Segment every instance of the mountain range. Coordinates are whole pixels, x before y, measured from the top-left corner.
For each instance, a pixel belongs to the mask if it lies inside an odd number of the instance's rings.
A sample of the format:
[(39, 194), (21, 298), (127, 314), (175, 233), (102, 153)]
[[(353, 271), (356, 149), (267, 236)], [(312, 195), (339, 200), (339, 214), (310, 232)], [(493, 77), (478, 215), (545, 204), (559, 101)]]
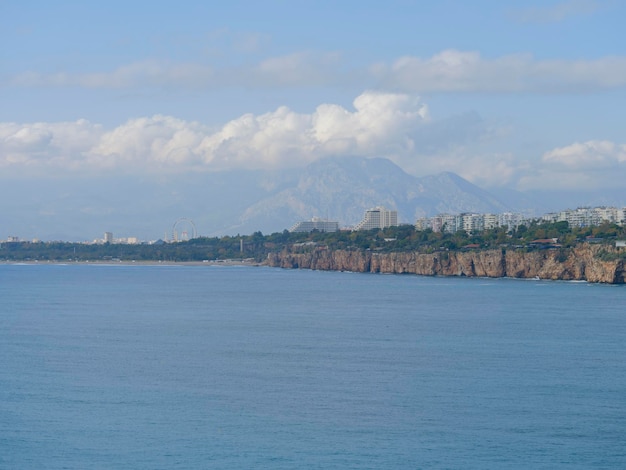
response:
[(273, 179), (273, 193), (253, 204), (242, 213), (238, 222), (241, 227), (247, 228), (258, 227), (267, 231), (288, 227), (293, 222), (309, 219), (316, 216), (338, 221), (343, 226), (353, 226), (361, 220), (366, 209), (377, 206), (398, 210), (398, 221), (413, 224), (417, 218), (443, 212), (502, 212), (509, 208), (488, 193), (453, 173), (445, 173), (419, 178), (410, 175), (387, 159), (336, 158), (317, 161), (299, 171)]
[[(623, 205), (623, 194), (602, 195), (581, 193), (571, 194), (553, 192), (523, 193), (512, 190), (489, 192), (450, 172), (420, 177), (409, 175), (388, 159), (378, 158), (342, 157), (319, 160), (305, 167), (280, 170), (243, 170), (214, 173), (201, 173), (181, 175), (104, 177), (77, 179), (49, 179), (45, 184), (38, 180), (36, 192), (28, 180), (3, 181), (0, 187), (0, 232), (0, 238), (15, 236), (25, 239), (61, 240), (76, 241), (102, 238), (104, 231), (113, 232), (115, 237), (137, 237), (144, 240), (170, 237), (175, 223), (181, 216), (193, 220), (198, 234), (208, 236), (248, 234), (258, 231), (266, 234), (287, 229), (299, 221), (319, 217), (337, 221), (344, 227), (358, 224), (367, 208), (379, 206), (397, 210), (399, 223), (414, 223), (417, 218), (441, 213), (518, 211), (533, 214), (585, 204)], [(33, 195), (41, 194), (42, 190), (47, 194), (44, 201)]]

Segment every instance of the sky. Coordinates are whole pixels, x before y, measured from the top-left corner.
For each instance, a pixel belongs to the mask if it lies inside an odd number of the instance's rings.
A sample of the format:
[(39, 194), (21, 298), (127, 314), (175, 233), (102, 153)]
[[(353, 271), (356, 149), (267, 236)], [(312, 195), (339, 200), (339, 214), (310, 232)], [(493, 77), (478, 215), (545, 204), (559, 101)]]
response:
[(626, 33), (626, 2), (619, 0), (512, 1), (478, 0), (407, 1), (250, 1), (208, 2), (199, 0), (108, 2), (0, 0), (0, 179), (36, 181), (109, 175), (157, 175), (235, 169), (298, 167), (328, 156), (387, 157), (416, 177), (450, 170), (485, 188), (582, 190), (625, 187), (626, 177)]

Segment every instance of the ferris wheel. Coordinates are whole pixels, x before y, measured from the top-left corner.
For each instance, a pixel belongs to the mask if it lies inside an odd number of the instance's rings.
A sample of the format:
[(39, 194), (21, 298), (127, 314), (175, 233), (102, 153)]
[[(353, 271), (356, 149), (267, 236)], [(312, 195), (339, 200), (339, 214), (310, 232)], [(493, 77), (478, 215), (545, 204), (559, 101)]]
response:
[(194, 222), (190, 219), (185, 217), (181, 217), (173, 224), (172, 231), (172, 241), (175, 242), (185, 241), (197, 238), (197, 233), (196, 228)]

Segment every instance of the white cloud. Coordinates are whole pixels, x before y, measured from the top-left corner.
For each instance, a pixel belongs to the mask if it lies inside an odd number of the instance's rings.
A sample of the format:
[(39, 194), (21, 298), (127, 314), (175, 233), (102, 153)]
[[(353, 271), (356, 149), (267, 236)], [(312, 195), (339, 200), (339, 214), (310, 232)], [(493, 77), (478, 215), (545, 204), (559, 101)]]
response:
[(226, 123), (216, 130), (199, 123), (161, 115), (132, 119), (110, 130), (85, 120), (54, 123), (0, 123), (0, 167), (4, 177), (69, 174), (78, 176), (88, 174), (159, 174), (177, 172), (217, 171), (231, 169), (280, 168), (303, 165), (328, 156), (387, 157), (412, 174), (422, 175), (445, 171), (453, 171), (481, 186), (515, 186), (519, 189), (621, 187), (626, 179), (626, 145), (605, 141), (587, 141), (552, 149), (536, 160), (518, 158), (511, 152), (490, 150), (489, 140), (501, 138), (477, 115), (469, 114), (437, 121), (430, 120), (427, 106), (413, 95), (367, 91), (354, 100), (352, 109), (335, 104), (321, 104), (312, 113), (298, 113), (285, 106), (261, 115), (247, 114)]
[(13, 132), (9, 131), (4, 139), (6, 147), (9, 149), (20, 150), (25, 150), (33, 152), (36, 152), (45, 148), (49, 145), (52, 139), (52, 134), (48, 130), (39, 128), (35, 126), (19, 128)]
[(88, 164), (96, 167), (111, 168), (131, 168), (142, 167), (147, 171), (163, 168), (173, 168), (180, 167), (185, 170), (197, 163), (202, 159), (194, 150), (209, 130), (199, 123), (186, 121), (167, 116), (156, 115), (152, 117), (133, 119), (109, 132), (104, 133), (96, 144), (86, 152)]
[(354, 100), (354, 112), (333, 104), (322, 104), (311, 114), (298, 114), (285, 107), (260, 116), (246, 115), (225, 125), (221, 130), (205, 138), (200, 147), (207, 160), (220, 167), (238, 162), (252, 167), (302, 164), (331, 155), (391, 156), (412, 150), (413, 144), (411, 133), (428, 120), (428, 109), (418, 99), (407, 95), (365, 92)]
[(589, 141), (581, 143), (577, 142), (567, 146), (556, 148), (545, 153), (542, 158), (540, 165), (521, 179), (519, 185), (521, 189), (548, 188), (562, 189), (597, 188), (606, 188), (623, 187), (626, 176), (626, 145), (607, 141)]
[(527, 92), (556, 93), (589, 91), (595, 89), (608, 89), (626, 86), (626, 57), (608, 57), (592, 60), (567, 61), (563, 60), (535, 60), (531, 54), (518, 54), (489, 59), (484, 58), (477, 52), (460, 51), (452, 49), (446, 50), (427, 59), (409, 56), (398, 59), (389, 66), (379, 65), (373, 71), (379, 78), (383, 86), (408, 92)]
[(589, 141), (581, 143), (577, 142), (568, 146), (554, 149), (548, 152), (543, 155), (543, 162), (552, 166), (563, 168), (569, 171), (594, 171), (602, 169), (616, 168), (622, 165), (626, 164), (626, 145), (619, 145), (609, 141)]
[(35, 72), (25, 72), (5, 81), (4, 86), (27, 87), (77, 87), (95, 89), (138, 89), (155, 87), (206, 90), (239, 87), (250, 89), (355, 85), (406, 93), (443, 92), (467, 93), (476, 92), (501, 93), (544, 93), (585, 92), (626, 87), (626, 56), (612, 56), (583, 60), (536, 59), (530, 54), (515, 54), (485, 59), (479, 52), (448, 49), (427, 58), (411, 56), (401, 57), (390, 63), (378, 63), (363, 68), (347, 67), (340, 53), (324, 53), (302, 52), (268, 58), (257, 63), (223, 67), (206, 63), (181, 63), (147, 60), (121, 66), (111, 71), (77, 74), (66, 73), (46, 74)]
[(417, 98), (410, 95), (366, 92), (354, 99), (354, 109), (350, 110), (334, 104), (322, 104), (311, 114), (297, 113), (286, 107), (261, 115), (247, 114), (229, 122), (216, 131), (201, 124), (161, 115), (130, 120), (107, 133), (99, 126), (83, 120), (77, 122), (20, 124), (10, 123), (0, 124), (0, 166), (17, 169), (27, 167), (67, 170), (161, 171), (218, 170), (234, 168), (262, 168), (300, 165), (331, 155), (352, 155), (400, 157), (413, 153), (415, 144), (412, 136), (420, 126), (428, 122), (428, 108)]
[(25, 167), (37, 171), (45, 171), (50, 167), (70, 169), (80, 166), (85, 157), (85, 152), (99, 139), (103, 132), (102, 127), (84, 120), (79, 120), (74, 122), (42, 123), (21, 124), (13, 123), (0, 123), (0, 168), (17, 167)]
[(18, 74), (8, 81), (8, 85), (20, 87), (77, 87), (91, 89), (128, 89), (154, 87), (193, 89), (209, 89), (231, 87), (264, 88), (286, 86), (311, 86), (335, 83), (342, 80), (338, 75), (342, 74), (339, 54), (335, 53), (317, 54), (309, 52), (302, 52), (266, 59), (256, 64), (225, 67), (220, 68), (206, 63), (181, 63), (159, 60), (146, 60), (123, 65), (111, 71), (72, 74), (66, 72), (47, 74), (31, 71)]

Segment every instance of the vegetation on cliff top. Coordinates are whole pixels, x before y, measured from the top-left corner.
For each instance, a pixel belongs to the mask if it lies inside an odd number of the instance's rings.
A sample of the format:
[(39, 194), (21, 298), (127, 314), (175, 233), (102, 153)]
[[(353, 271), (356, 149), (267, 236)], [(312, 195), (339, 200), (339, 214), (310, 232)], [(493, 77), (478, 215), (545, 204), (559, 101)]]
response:
[[(567, 222), (547, 223), (535, 222), (509, 232), (504, 227), (471, 234), (461, 230), (453, 234), (435, 232), (431, 230), (417, 231), (413, 225), (402, 225), (381, 230), (298, 233), (285, 231), (264, 236), (260, 231), (248, 236), (202, 237), (179, 243), (139, 244), (89, 244), (58, 242), (10, 242), (0, 244), (0, 260), (9, 261), (127, 260), (146, 261), (194, 261), (253, 258), (258, 261), (264, 260), (268, 253), (280, 251), (286, 248), (306, 251), (323, 247), (333, 250), (373, 250), (381, 252), (412, 252), (429, 253), (440, 251), (496, 249), (536, 250), (543, 249), (567, 249), (586, 241), (611, 244), (617, 239), (626, 239), (626, 227), (606, 223), (596, 227), (577, 228), (568, 226)], [(623, 254), (607, 253), (607, 257), (626, 257), (626, 249)], [(557, 239), (554, 243), (545, 240)]]

